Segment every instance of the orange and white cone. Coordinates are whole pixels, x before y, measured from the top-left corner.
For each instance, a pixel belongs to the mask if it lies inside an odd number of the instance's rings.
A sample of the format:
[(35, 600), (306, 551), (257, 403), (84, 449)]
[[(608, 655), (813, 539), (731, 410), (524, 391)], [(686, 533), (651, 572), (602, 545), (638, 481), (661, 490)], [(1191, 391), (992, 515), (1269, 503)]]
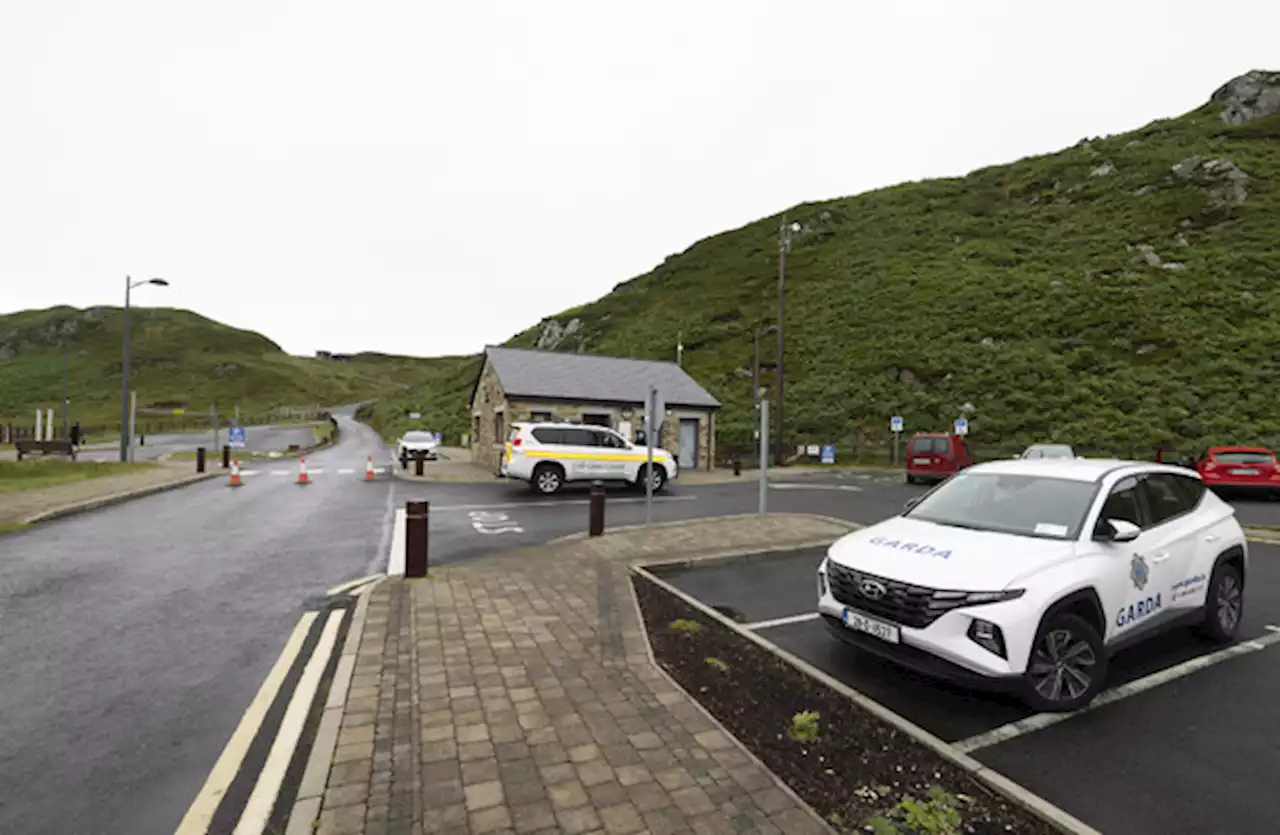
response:
[(296, 483), (300, 485), (306, 485), (311, 483), (307, 471), (306, 459), (303, 456), (300, 460), (300, 467), (298, 477)]
[(233, 487), (239, 487), (243, 485), (239, 467), (238, 460), (233, 460), (231, 463), (231, 468), (228, 481), (228, 486)]
[(365, 481), (374, 481), (376, 476), (373, 465), (372, 457), (368, 455), (367, 459), (365, 475)]

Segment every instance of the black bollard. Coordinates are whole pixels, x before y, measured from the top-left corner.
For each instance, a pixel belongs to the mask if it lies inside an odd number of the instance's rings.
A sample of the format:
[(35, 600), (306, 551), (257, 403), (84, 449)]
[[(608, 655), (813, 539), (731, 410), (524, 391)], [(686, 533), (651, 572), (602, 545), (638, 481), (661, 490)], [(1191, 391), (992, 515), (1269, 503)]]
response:
[(741, 476), (741, 462), (739, 459), (735, 458), (732, 463), (733, 476)]
[(592, 482), (589, 501), (589, 536), (599, 536), (603, 533), (605, 521), (605, 492), (603, 482), (597, 480)]
[(230, 467), (230, 445), (223, 445), (222, 450), (222, 468), (226, 469)]
[(429, 556), (429, 502), (406, 502), (405, 577), (424, 577), (428, 574)]
[(206, 451), (205, 447), (198, 447), (196, 451), (196, 473), (204, 473), (206, 470)]

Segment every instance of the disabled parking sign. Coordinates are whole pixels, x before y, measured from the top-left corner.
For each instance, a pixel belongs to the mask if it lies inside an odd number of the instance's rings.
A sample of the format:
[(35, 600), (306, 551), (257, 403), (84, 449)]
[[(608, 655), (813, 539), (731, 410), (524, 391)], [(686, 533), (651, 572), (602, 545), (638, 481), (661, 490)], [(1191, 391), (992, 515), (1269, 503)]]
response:
[(835, 444), (825, 444), (821, 446), (821, 464), (835, 464)]
[(231, 448), (242, 448), (246, 446), (246, 435), (244, 427), (230, 427), (228, 430), (228, 443)]

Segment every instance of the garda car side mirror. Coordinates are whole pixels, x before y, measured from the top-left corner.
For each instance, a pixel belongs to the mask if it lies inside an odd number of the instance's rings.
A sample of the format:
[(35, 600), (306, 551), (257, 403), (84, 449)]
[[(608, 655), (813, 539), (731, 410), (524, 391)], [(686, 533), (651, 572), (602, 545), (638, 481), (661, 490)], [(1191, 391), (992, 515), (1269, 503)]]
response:
[(1108, 541), (1120, 543), (1134, 541), (1141, 533), (1141, 529), (1136, 525), (1126, 520), (1118, 519), (1106, 519), (1100, 527), (1099, 538)]

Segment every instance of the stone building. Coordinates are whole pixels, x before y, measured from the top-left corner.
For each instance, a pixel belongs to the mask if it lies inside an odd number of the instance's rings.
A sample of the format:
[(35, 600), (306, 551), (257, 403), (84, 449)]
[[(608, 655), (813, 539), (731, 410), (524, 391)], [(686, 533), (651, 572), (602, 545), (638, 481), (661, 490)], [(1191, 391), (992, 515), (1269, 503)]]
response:
[(657, 444), (675, 454), (682, 469), (711, 469), (715, 459), (715, 415), (721, 404), (674, 362), (489, 347), (473, 392), (469, 442), (473, 460), (496, 469), (512, 422), (539, 420), (562, 420), (609, 426), (633, 441), (643, 428), (645, 399), (651, 385), (657, 388), (665, 403), (666, 415)]

